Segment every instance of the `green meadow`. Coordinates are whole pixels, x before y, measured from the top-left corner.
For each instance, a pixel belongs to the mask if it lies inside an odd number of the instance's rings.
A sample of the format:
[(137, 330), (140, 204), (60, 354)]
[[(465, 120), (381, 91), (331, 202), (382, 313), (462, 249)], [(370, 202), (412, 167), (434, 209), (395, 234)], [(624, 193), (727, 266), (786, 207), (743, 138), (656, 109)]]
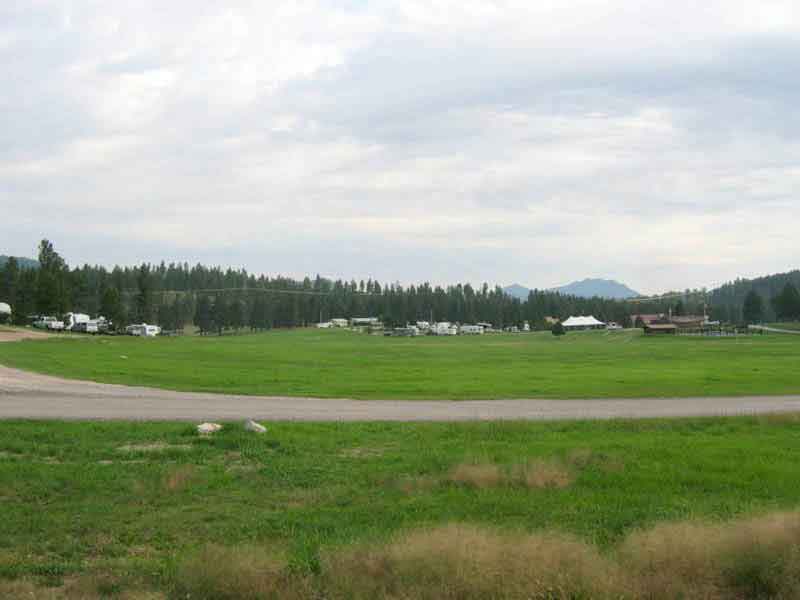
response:
[(570, 333), (559, 339), (547, 333), (447, 337), (387, 338), (344, 331), (300, 329), (251, 335), (157, 338), (63, 336), (0, 345), (0, 364), (64, 377), (181, 390), (246, 394), (393, 399), (572, 398), (703, 396), (800, 393), (800, 337), (779, 334), (716, 338), (692, 337), (647, 337), (636, 331)]
[[(790, 415), (778, 417), (643, 421), (539, 423), (403, 424), (269, 423), (266, 435), (246, 433), (237, 422), (210, 437), (199, 437), (191, 426), (183, 423), (63, 422), (8, 421), (0, 428), (0, 593), (3, 597), (170, 598), (531, 597), (537, 583), (514, 580), (529, 576), (537, 558), (520, 571), (507, 574), (502, 585), (473, 572), (482, 582), (460, 581), (446, 561), (487, 560), (478, 570), (509, 569), (507, 544), (514, 543), (515, 552), (565, 552), (564, 573), (585, 553), (594, 561), (617, 560), (628, 543), (644, 544), (638, 534), (664, 536), (659, 523), (703, 524), (684, 542), (711, 548), (716, 535), (723, 546), (741, 539), (713, 528), (720, 524), (792, 510), (800, 504), (800, 419)], [(775, 522), (795, 546), (800, 543), (795, 521), (781, 515), (760, 525), (768, 536)], [(465, 557), (458, 554), (469, 539), (488, 554)], [(767, 563), (772, 574), (783, 546), (773, 541)], [(601, 597), (596, 588), (589, 596), (554, 592), (540, 597)], [(394, 586), (410, 590), (406, 595), (391, 592)], [(519, 540), (501, 536), (540, 536)], [(603, 584), (593, 575), (591, 587)]]

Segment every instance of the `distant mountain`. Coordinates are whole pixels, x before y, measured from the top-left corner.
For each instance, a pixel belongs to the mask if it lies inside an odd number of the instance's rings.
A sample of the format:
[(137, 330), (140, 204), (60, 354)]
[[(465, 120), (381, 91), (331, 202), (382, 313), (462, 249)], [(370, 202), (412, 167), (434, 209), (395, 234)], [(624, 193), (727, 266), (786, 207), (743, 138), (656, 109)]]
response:
[[(20, 268), (38, 268), (39, 264), (37, 260), (23, 257), (14, 257), (17, 261)], [(6, 263), (10, 257), (6, 255), (0, 255), (0, 268), (4, 268)]]
[(614, 280), (598, 279), (587, 279), (581, 281), (575, 282), (554, 289), (563, 294), (572, 295), (580, 297), (599, 297), (611, 299), (624, 299), (636, 297), (642, 295), (623, 284)]
[[(614, 280), (596, 279), (587, 279), (580, 281), (571, 283), (551, 290), (556, 291), (562, 294), (588, 298), (597, 296), (612, 299), (625, 299), (640, 296), (640, 294), (627, 286)], [(504, 288), (504, 290), (508, 295), (523, 300), (527, 299), (530, 289), (516, 283)]]
[(503, 289), (506, 294), (512, 297), (517, 298), (521, 300), (527, 300), (529, 293), (531, 290), (519, 284), (515, 283), (504, 288)]

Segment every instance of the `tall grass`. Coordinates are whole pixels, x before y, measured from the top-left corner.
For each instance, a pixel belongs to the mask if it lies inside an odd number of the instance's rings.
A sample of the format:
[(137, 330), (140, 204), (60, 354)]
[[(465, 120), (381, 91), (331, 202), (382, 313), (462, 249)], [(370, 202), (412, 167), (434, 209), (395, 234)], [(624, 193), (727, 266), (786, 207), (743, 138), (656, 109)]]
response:
[(360, 544), (323, 553), (319, 575), (298, 573), (269, 557), (268, 551), (252, 549), (229, 549), (211, 546), (187, 562), (179, 570), (178, 589), (192, 598), (246, 599), (279, 598), (466, 600), (491, 598), (500, 600), (547, 599), (652, 599), (719, 600), (751, 598), (800, 598), (800, 512), (773, 514), (721, 524), (686, 522), (666, 523), (632, 533), (616, 547), (602, 553), (596, 546), (562, 533), (550, 532), (527, 534), (502, 532), (470, 525), (456, 524), (407, 532), (385, 543)]

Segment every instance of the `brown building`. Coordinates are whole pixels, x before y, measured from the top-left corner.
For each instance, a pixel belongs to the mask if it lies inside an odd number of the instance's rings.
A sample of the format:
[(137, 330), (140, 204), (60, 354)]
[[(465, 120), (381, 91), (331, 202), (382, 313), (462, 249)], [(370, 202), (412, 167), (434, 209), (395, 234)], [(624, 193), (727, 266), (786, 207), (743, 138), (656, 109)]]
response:
[(645, 334), (671, 334), (673, 335), (677, 333), (678, 328), (675, 324), (671, 323), (644, 323), (644, 330)]

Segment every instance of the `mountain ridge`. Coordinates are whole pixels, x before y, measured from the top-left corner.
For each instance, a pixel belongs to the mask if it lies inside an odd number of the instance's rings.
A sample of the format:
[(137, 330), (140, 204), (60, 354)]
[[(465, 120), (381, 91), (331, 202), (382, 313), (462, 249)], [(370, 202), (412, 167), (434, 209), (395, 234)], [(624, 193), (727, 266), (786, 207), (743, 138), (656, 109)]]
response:
[[(615, 280), (596, 278), (588, 278), (546, 290), (584, 298), (597, 297), (612, 299), (626, 299), (640, 296), (640, 294), (626, 285)], [(502, 288), (508, 295), (523, 300), (527, 298), (530, 289), (517, 283)]]
[[(29, 258), (13, 256), (16, 260), (18, 264), (19, 268), (38, 268), (39, 264), (37, 260)], [(3, 268), (12, 256), (6, 255), (0, 255), (0, 268)]]

